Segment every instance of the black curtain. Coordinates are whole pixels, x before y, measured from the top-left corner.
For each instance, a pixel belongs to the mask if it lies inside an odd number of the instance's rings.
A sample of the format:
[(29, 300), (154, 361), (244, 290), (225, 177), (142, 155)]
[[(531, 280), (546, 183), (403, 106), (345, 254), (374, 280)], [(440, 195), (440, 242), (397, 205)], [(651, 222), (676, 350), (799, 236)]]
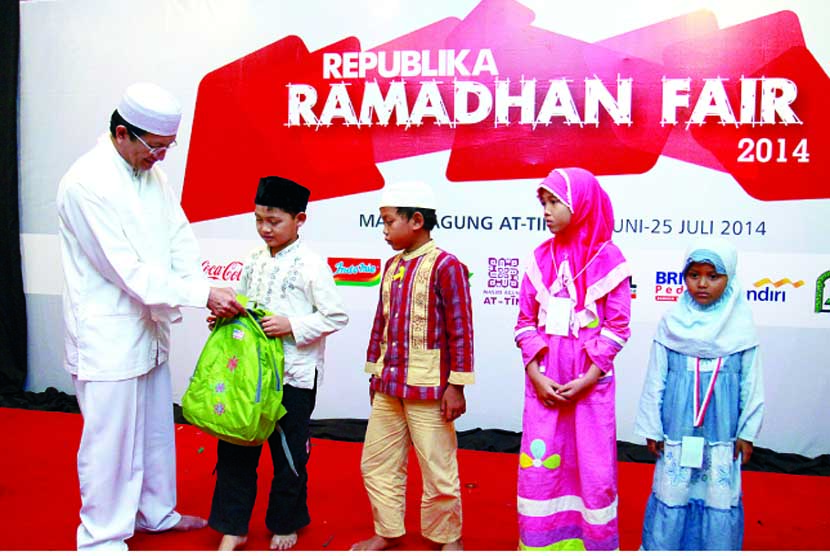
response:
[(23, 294), (20, 246), (18, 144), (18, 122), (17, 103), (19, 76), (20, 29), (18, 0), (2, 0), (0, 4), (0, 274), (0, 366), (0, 395), (23, 391), (27, 372), (27, 332), (25, 298)]

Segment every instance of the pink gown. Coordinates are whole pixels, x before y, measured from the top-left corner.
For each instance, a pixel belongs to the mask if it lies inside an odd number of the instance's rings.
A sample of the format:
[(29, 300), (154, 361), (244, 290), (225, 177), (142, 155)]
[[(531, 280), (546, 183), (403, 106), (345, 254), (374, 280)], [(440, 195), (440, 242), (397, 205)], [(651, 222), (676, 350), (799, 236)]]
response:
[[(525, 365), (546, 349), (541, 361), (546, 375), (561, 385), (587, 372), (592, 362), (606, 373), (593, 388), (572, 404), (546, 407), (538, 400), (534, 386), (526, 376), (518, 493), (520, 549), (613, 550), (620, 548), (617, 521), (617, 486), (614, 358), (629, 336), (630, 288), (628, 278), (617, 283), (606, 296), (596, 301), (597, 321), (579, 329), (577, 338), (570, 330), (567, 336), (549, 335), (539, 322), (540, 304), (533, 281), (525, 276), (521, 287), (520, 312), (516, 328), (516, 337)], [(550, 239), (534, 252), (539, 277), (548, 290), (554, 282), (557, 273), (550, 252)], [(554, 297), (567, 297), (567, 292), (562, 290)], [(609, 243), (604, 250), (616, 250), (616, 246)]]
[(609, 197), (591, 173), (580, 168), (553, 169), (538, 187), (537, 194), (547, 190), (569, 209), (570, 219), (564, 222), (546, 211), (546, 217), (557, 230), (555, 235), (534, 250), (520, 289), (520, 310), (514, 336), (525, 365), (536, 359), (542, 373), (561, 386), (585, 374), (593, 362), (603, 374), (597, 383), (569, 402), (544, 406), (527, 376), (518, 483), (519, 548), (550, 550), (618, 550), (617, 489), (614, 358), (630, 336), (630, 270), (620, 250), (612, 243), (613, 209)]

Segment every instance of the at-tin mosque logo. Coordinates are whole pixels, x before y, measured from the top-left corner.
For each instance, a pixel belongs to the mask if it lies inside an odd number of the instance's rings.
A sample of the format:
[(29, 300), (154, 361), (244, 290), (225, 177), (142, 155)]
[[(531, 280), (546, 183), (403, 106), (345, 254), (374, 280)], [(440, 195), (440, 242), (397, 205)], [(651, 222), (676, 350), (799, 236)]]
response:
[(508, 257), (488, 257), (487, 262), (488, 266), (486, 287), (483, 291), (484, 296), (483, 305), (519, 305), (519, 290), (521, 278), (520, 258)]
[(830, 269), (819, 276), (816, 282), (815, 305), (815, 313), (830, 313)]

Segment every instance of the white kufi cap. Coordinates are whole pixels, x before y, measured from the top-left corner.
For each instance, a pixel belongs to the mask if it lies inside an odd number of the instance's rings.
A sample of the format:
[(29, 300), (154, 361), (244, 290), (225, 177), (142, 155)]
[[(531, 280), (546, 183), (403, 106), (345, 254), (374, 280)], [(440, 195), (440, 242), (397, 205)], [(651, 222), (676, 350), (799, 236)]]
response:
[(406, 182), (400, 182), (388, 185), (381, 191), (381, 198), (380, 207), (408, 207), (428, 209), (436, 209), (436, 200), (432, 189), (427, 183), (416, 181), (408, 181)]
[(136, 83), (127, 88), (122, 99), (117, 108), (120, 115), (129, 123), (150, 133), (163, 136), (176, 135), (180, 123), (182, 110), (179, 101), (170, 93), (156, 85), (149, 83)]

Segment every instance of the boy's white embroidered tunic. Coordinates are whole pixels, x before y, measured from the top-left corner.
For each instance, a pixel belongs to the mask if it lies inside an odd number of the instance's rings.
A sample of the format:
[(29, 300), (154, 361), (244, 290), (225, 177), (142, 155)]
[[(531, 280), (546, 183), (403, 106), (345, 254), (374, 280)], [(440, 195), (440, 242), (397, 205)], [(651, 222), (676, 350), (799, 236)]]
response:
[(348, 318), (330, 269), (325, 261), (299, 239), (272, 257), (267, 245), (254, 250), (246, 261), (237, 291), (250, 299), (263, 305), (271, 312), (289, 318), (293, 333), (283, 337), (283, 347), (285, 355), (285, 366), (284, 383), (295, 387), (309, 389), (314, 388), (315, 368), (321, 381), (324, 370), (325, 336), (340, 329), (347, 324)]

